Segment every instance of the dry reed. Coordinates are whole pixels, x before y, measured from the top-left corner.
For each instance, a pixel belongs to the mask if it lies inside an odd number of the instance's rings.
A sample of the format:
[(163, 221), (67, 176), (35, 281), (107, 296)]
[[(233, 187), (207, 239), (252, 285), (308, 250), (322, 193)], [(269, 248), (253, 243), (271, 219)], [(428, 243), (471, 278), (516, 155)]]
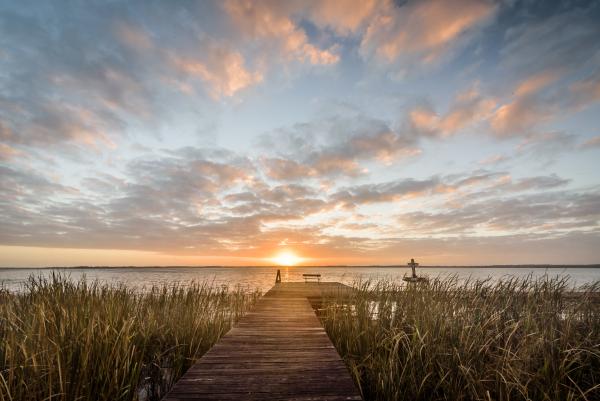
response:
[(214, 288), (208, 284), (196, 283), (148, 288), (144, 291), (135, 291), (121, 284), (112, 286), (83, 280), (74, 283), (63, 275), (53, 275), (48, 278), (30, 277), (23, 292), (11, 293), (5, 290), (0, 292), (0, 401), (35, 400), (158, 400), (198, 357), (208, 350), (258, 298), (259, 292), (247, 293), (237, 289)]
[(600, 400), (600, 322), (599, 281), (574, 294), (566, 279), (555, 278), (529, 279), (509, 279), (494, 283), (490, 281), (469, 281), (462, 284), (454, 277), (433, 280), (427, 285), (404, 286), (383, 282), (358, 283), (354, 293), (341, 295), (329, 301), (321, 312), (323, 322), (336, 347), (349, 366), (366, 400), (596, 400)]

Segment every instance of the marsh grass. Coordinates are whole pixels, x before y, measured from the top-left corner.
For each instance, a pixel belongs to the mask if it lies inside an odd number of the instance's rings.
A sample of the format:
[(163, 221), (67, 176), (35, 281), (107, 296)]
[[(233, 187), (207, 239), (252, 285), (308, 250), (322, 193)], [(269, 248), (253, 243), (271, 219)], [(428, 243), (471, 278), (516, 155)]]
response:
[(123, 285), (112, 286), (83, 280), (74, 283), (63, 275), (53, 275), (48, 278), (30, 277), (21, 293), (11, 293), (5, 290), (0, 291), (0, 401), (13, 400), (158, 400), (198, 357), (208, 350), (257, 299), (260, 294), (222, 288), (216, 289), (208, 284), (197, 283), (149, 288), (144, 291), (135, 291)]
[(366, 400), (600, 400), (600, 309), (599, 298), (600, 282), (591, 285), (574, 295), (566, 279), (509, 279), (494, 283), (487, 281), (470, 281), (462, 284), (455, 278), (438, 279), (425, 286), (402, 286), (384, 282), (357, 283), (355, 292), (334, 298), (326, 303), (321, 315), (325, 328), (350, 368)]

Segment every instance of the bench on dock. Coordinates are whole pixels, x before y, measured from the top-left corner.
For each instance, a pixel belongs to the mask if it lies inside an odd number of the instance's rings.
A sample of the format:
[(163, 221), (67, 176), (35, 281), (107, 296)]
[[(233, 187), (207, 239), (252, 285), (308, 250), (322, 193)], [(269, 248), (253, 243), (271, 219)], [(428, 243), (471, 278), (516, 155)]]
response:
[(320, 283), (321, 275), (322, 274), (303, 274), (303, 277), (306, 283), (310, 281), (315, 281), (319, 283)]

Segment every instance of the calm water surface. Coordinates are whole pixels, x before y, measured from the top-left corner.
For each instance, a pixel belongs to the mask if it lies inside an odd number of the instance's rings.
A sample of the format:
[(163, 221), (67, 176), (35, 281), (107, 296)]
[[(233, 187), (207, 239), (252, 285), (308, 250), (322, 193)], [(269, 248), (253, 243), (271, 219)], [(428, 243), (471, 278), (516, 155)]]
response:
[[(209, 283), (216, 286), (226, 285), (230, 287), (240, 286), (249, 290), (258, 288), (265, 291), (272, 287), (278, 267), (125, 267), (121, 268), (96, 268), (42, 269), (28, 268), (12, 269), (0, 268), (0, 285), (11, 290), (21, 290), (29, 275), (48, 276), (54, 271), (67, 275), (73, 280), (84, 278), (112, 284), (123, 283), (131, 287), (140, 289), (154, 285), (171, 284), (177, 283), (185, 285), (193, 281)], [(526, 277), (530, 275), (535, 278), (546, 275), (550, 277), (568, 276), (571, 284), (577, 286), (600, 280), (600, 267), (554, 267), (550, 268), (530, 267), (424, 267), (418, 269), (418, 273), (431, 277), (455, 275), (462, 280), (469, 278), (496, 280), (509, 277)], [(383, 279), (401, 282), (403, 275), (411, 273), (408, 267), (280, 267), (283, 281), (302, 281), (302, 273), (321, 273), (323, 281), (335, 281), (350, 284), (359, 280), (372, 279), (376, 280)]]

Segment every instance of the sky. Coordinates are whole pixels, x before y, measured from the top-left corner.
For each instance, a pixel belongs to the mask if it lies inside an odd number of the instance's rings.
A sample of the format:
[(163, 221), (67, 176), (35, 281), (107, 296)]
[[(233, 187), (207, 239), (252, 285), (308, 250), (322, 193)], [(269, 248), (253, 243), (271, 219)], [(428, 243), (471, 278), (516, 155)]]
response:
[(600, 263), (600, 1), (383, 0), (265, 1), (75, 1), (53, 2), (0, 0), (0, 266), (149, 265), (266, 265), (282, 252), (293, 253), (302, 264), (403, 264), (412, 257), (424, 264), (451, 265)]

